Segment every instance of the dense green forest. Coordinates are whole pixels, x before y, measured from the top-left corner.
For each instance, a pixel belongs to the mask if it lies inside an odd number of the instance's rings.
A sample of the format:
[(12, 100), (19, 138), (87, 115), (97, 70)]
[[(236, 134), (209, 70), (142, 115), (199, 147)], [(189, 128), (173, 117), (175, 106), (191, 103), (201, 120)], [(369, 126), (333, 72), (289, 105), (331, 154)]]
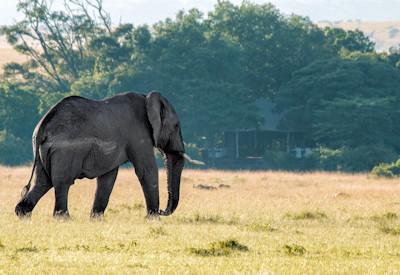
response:
[(223, 129), (257, 127), (263, 119), (253, 104), (260, 97), (272, 101), (285, 115), (281, 127), (301, 128), (317, 148), (310, 160), (305, 160), (297, 166), (287, 158), (282, 158), (281, 168), (336, 169), (356, 171), (370, 169), (377, 163), (397, 160), (400, 150), (400, 121), (399, 117), (400, 95), (400, 51), (394, 48), (388, 53), (376, 53), (372, 42), (361, 31), (347, 31), (336, 28), (320, 28), (308, 19), (297, 15), (285, 16), (271, 4), (256, 4), (246, 1), (237, 6), (227, 1), (219, 1), (207, 16), (195, 9), (178, 12), (174, 19), (169, 18), (152, 25), (113, 24), (108, 13), (103, 8), (100, 0), (67, 0), (63, 10), (52, 10), (49, 2), (36, 0), (19, 0), (18, 9), (25, 15), (24, 19), (1, 30), (15, 50), (31, 58), (24, 64), (10, 63), (5, 66), (0, 81), (0, 162), (4, 164), (22, 164), (31, 161), (31, 134), (41, 115), (61, 98), (72, 94), (98, 99), (129, 91), (148, 92), (152, 90), (161, 91), (175, 106), (181, 119), (185, 139), (192, 149), (219, 145)]

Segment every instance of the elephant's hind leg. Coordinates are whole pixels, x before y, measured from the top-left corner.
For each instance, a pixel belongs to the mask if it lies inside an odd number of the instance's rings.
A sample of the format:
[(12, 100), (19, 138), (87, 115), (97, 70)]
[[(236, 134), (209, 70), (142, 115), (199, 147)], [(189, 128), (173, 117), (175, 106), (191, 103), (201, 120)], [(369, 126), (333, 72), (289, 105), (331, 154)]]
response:
[(72, 175), (68, 175), (68, 169), (60, 169), (57, 167), (59, 169), (53, 168), (52, 171), (52, 180), (55, 192), (55, 205), (53, 213), (53, 216), (59, 218), (57, 217), (64, 218), (69, 218), (68, 203), (68, 194), (70, 186), (74, 183), (74, 179)]
[(103, 215), (106, 208), (108, 204), (110, 195), (112, 191), (118, 172), (118, 167), (114, 169), (103, 175), (98, 177), (97, 180), (97, 186), (94, 203), (92, 208), (91, 215), (92, 218), (98, 217)]
[(52, 185), (51, 181), (45, 171), (40, 161), (38, 161), (36, 166), (35, 171), (36, 176), (34, 186), (29, 191), (21, 200), (17, 205), (15, 209), (16, 214), (21, 217), (29, 215), (32, 211), (40, 199), (51, 189)]
[(80, 173), (80, 169), (82, 166), (82, 160), (76, 152), (74, 147), (67, 147), (56, 148), (54, 153), (51, 158), (51, 179), (54, 187), (55, 193), (55, 205), (53, 213), (53, 216), (57, 218), (69, 218), (68, 203), (68, 193), (71, 185), (73, 185), (75, 180)]
[(68, 194), (71, 183), (58, 182), (54, 184), (55, 194), (55, 205), (54, 209), (53, 214), (54, 217), (67, 218), (69, 218), (68, 203)]

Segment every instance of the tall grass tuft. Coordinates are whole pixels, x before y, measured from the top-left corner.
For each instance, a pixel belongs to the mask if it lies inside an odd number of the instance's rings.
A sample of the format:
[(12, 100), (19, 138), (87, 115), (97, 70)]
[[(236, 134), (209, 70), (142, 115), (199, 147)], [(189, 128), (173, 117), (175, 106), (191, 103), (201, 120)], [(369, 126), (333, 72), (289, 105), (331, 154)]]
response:
[(210, 243), (208, 248), (191, 248), (189, 249), (190, 253), (201, 256), (228, 256), (232, 254), (232, 253), (236, 251), (245, 252), (249, 250), (247, 246), (239, 243), (237, 240), (233, 239), (229, 239), (227, 240)]
[(396, 226), (382, 225), (380, 228), (380, 230), (384, 233), (397, 236), (400, 235), (400, 226)]
[(283, 249), (284, 253), (290, 256), (301, 256), (305, 254), (306, 250), (303, 246), (295, 244), (289, 245), (287, 244), (283, 246)]
[(287, 218), (289, 218), (295, 220), (311, 219), (318, 220), (324, 219), (328, 218), (326, 214), (324, 212), (316, 211), (315, 212), (309, 211), (302, 211), (304, 212), (296, 213), (288, 213), (284, 216)]

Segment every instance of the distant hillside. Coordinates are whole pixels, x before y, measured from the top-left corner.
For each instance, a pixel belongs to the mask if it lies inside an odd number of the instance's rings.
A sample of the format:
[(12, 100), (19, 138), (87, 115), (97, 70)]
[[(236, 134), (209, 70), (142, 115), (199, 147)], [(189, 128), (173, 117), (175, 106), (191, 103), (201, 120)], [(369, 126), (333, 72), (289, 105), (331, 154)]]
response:
[(0, 36), (0, 73), (2, 70), (3, 65), (9, 62), (22, 62), (27, 61), (27, 57), (20, 54), (14, 50), (12, 48), (7, 42), (4, 36)]
[(376, 43), (376, 47), (377, 51), (387, 51), (391, 47), (400, 45), (400, 21), (386, 21), (378, 22), (368, 21), (352, 20), (347, 21), (343, 21), (333, 22), (324, 21), (318, 22), (318, 25), (322, 27), (328, 26), (335, 27), (339, 27), (347, 30), (351, 30), (358, 29), (362, 31), (372, 39)]

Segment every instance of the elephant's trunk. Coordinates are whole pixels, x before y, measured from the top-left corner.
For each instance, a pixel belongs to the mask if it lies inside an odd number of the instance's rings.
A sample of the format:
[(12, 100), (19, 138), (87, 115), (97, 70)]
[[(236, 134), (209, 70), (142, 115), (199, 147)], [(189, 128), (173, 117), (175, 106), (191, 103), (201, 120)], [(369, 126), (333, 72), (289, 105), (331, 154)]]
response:
[(184, 165), (184, 159), (182, 155), (178, 154), (166, 154), (166, 164), (167, 176), (168, 196), (168, 200), (166, 209), (160, 211), (160, 215), (166, 215), (164, 216), (170, 215), (174, 212), (178, 205), (179, 201), (180, 185), (181, 175)]

